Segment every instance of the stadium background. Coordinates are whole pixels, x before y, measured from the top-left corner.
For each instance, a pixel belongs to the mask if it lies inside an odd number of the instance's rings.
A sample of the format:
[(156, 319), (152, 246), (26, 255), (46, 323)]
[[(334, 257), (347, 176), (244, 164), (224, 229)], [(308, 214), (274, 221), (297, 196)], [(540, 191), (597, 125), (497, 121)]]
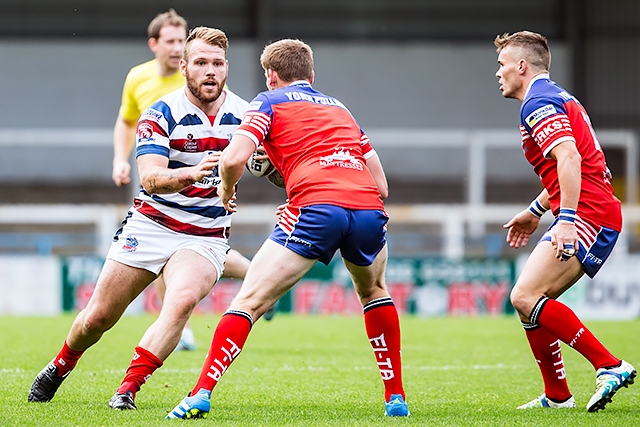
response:
[[(54, 314), (63, 309), (77, 309), (86, 299), (110, 237), (131, 200), (132, 188), (116, 188), (111, 181), (112, 133), (125, 74), (133, 66), (152, 57), (146, 45), (146, 26), (155, 14), (173, 7), (193, 26), (206, 25), (223, 29), (230, 38), (230, 88), (249, 100), (265, 86), (257, 58), (265, 42), (285, 37), (302, 38), (314, 48), (318, 89), (342, 99), (372, 139), (388, 174), (391, 195), (387, 203), (392, 220), (389, 229), (391, 255), (389, 279), (395, 299), (403, 298), (405, 310), (427, 315), (494, 313), (510, 310), (505, 300), (523, 253), (506, 247), (501, 224), (536, 195), (540, 184), (522, 157), (517, 129), (518, 102), (501, 98), (495, 76), (496, 56), (492, 41), (496, 34), (527, 29), (548, 35), (552, 51), (552, 77), (584, 102), (605, 149), (619, 197), (625, 202), (625, 233), (609, 264), (595, 281), (589, 281), (568, 297), (579, 314), (595, 317), (637, 317), (640, 313), (640, 286), (633, 276), (638, 265), (637, 132), (640, 125), (640, 85), (637, 73), (640, 51), (640, 4), (634, 1), (545, 0), (532, 3), (503, 0), (372, 1), (350, 0), (314, 2), (289, 0), (157, 1), (85, 1), (5, 0), (0, 7), (0, 94), (0, 295), (0, 312), (14, 314)], [(239, 192), (245, 209), (234, 226), (232, 245), (251, 257), (274, 223), (272, 210), (285, 196), (264, 180), (245, 176)], [(351, 312), (353, 306), (342, 268), (315, 269), (299, 295), (290, 296), (288, 304), (298, 312)], [(229, 283), (228, 293), (220, 286), (202, 310), (221, 310), (237, 284)], [(150, 294), (132, 310), (153, 309), (155, 300)]]

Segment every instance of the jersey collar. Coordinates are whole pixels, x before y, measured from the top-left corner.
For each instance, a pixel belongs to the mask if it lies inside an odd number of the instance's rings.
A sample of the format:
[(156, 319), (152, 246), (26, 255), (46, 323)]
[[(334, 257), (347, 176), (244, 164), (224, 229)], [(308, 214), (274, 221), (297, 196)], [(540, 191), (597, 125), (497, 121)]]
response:
[(308, 81), (304, 80), (298, 80), (293, 82), (288, 86), (304, 86), (311, 87), (311, 85)]
[(538, 80), (545, 79), (550, 79), (550, 77), (549, 73), (542, 73), (533, 77), (529, 84), (525, 93), (525, 97), (523, 99), (527, 97), (530, 90), (534, 82)]

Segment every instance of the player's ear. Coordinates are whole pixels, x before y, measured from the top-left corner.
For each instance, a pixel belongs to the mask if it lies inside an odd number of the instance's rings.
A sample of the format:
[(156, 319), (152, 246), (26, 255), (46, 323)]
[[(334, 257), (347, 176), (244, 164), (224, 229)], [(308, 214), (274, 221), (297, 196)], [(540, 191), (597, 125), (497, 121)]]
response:
[(528, 65), (526, 61), (527, 60), (521, 59), (519, 62), (518, 67), (518, 71), (523, 75), (526, 70)]
[(156, 49), (158, 43), (157, 39), (152, 37), (148, 39), (148, 45), (151, 51), (155, 53), (155, 49)]
[(315, 75), (315, 73), (312, 69), (312, 72), (310, 80), (310, 84), (313, 84)]

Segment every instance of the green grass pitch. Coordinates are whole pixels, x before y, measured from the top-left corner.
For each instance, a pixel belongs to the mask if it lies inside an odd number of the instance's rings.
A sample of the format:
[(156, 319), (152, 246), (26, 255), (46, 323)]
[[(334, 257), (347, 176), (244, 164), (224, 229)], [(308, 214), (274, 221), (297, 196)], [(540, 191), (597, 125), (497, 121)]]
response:
[[(566, 410), (515, 410), (516, 406), (533, 398), (543, 391), (540, 376), (518, 321), (515, 317), (445, 318), (402, 317), (404, 380), (411, 416), (405, 419), (383, 417), (383, 387), (360, 317), (299, 317), (279, 313), (272, 322), (258, 321), (242, 353), (226, 373), (213, 395), (211, 413), (206, 420), (164, 420), (165, 415), (181, 400), (195, 383), (218, 317), (205, 315), (193, 316), (192, 323), (199, 346), (196, 352), (175, 352), (143, 387), (136, 400), (139, 410), (120, 412), (111, 410), (106, 404), (119, 384), (139, 338), (154, 318), (150, 316), (125, 317), (96, 345), (87, 352), (50, 403), (26, 403), (27, 392), (34, 376), (58, 351), (74, 317), (69, 315), (50, 318), (0, 317), (0, 426), (165, 426), (178, 423), (190, 423), (200, 426), (586, 426), (640, 426), (640, 383), (621, 390), (603, 412), (589, 413), (584, 409), (594, 387), (594, 373), (589, 363), (573, 350), (564, 345), (564, 356), (569, 382), (579, 408)], [(622, 322), (586, 322), (588, 326), (615, 354), (640, 367), (640, 320)]]

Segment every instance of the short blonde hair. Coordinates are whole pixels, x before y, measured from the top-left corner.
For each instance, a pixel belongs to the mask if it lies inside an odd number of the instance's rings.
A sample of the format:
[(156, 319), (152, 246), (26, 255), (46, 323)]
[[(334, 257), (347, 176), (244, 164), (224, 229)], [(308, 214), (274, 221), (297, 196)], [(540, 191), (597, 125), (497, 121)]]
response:
[(550, 51), (546, 37), (538, 33), (527, 31), (522, 31), (511, 34), (507, 33), (495, 37), (494, 44), (498, 53), (507, 46), (514, 46), (523, 48), (527, 52), (528, 56), (527, 61), (533, 66), (542, 70), (549, 70), (550, 66), (551, 56)]
[(266, 70), (272, 70), (276, 72), (281, 80), (285, 82), (292, 82), (298, 80), (311, 80), (313, 73), (313, 53), (310, 47), (300, 40), (288, 39), (283, 39), (270, 44), (265, 47), (260, 58), (261, 66)]
[(187, 21), (181, 16), (172, 8), (166, 12), (158, 14), (150, 23), (147, 30), (148, 38), (158, 39), (160, 35), (160, 32), (163, 27), (170, 26), (181, 27), (187, 30)]
[(183, 58), (186, 62), (188, 59), (188, 46), (195, 40), (200, 39), (212, 46), (216, 46), (222, 48), (226, 55), (228, 47), (228, 40), (226, 35), (222, 30), (201, 26), (193, 28), (190, 32), (185, 42), (183, 50)]

